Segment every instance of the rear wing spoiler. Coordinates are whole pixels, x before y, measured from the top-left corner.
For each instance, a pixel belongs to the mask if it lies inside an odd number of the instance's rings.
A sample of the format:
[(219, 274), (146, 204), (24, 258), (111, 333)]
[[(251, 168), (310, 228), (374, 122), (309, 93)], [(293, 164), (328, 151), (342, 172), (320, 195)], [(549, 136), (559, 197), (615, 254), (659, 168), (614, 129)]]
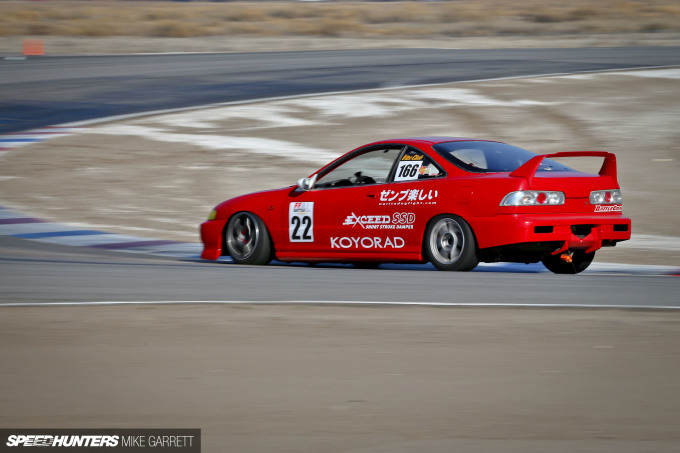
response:
[(601, 151), (574, 151), (570, 152), (559, 152), (551, 154), (539, 155), (532, 158), (514, 171), (510, 173), (510, 176), (517, 177), (524, 177), (528, 182), (530, 186), (535, 175), (542, 162), (545, 158), (562, 157), (603, 157), (604, 161), (599, 171), (599, 176), (609, 176), (617, 183), (617, 175), (616, 156), (612, 153)]

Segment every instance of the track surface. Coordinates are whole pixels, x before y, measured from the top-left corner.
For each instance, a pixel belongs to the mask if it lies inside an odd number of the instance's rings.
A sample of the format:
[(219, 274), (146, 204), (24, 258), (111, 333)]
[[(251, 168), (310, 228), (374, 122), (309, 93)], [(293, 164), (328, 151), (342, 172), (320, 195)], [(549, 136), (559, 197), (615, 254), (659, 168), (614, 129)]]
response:
[[(243, 54), (158, 55), (117, 57), (59, 57), (0, 62), (2, 70), (0, 110), (5, 117), (2, 127), (8, 130), (164, 108), (185, 107), (202, 103), (340, 90), (551, 73), (587, 71), (628, 67), (680, 64), (679, 48), (595, 48), (589, 49), (474, 51), (440, 50), (413, 50), (350, 51)], [(95, 261), (59, 257), (64, 253), (81, 253), (58, 248), (49, 249), (29, 243), (3, 238), (2, 265), (3, 301), (192, 300), (333, 300), (483, 303), (521, 303), (666, 306), (676, 304), (677, 279), (641, 276), (633, 278), (502, 274), (449, 274), (431, 271), (399, 270), (358, 271), (351, 269), (280, 267), (246, 268), (213, 263), (209, 264), (116, 260), (103, 254)], [(24, 252), (32, 256), (26, 260), (21, 257)]]
[(110, 253), (101, 251), (42, 244), (0, 236), (0, 304), (83, 302), (168, 302), (179, 301), (328, 302), (338, 301), (468, 305), (595, 306), (680, 308), (677, 297), (680, 286), (680, 279), (674, 277), (652, 276), (608, 275), (604, 274), (568, 276), (504, 273), (450, 273), (406, 267), (398, 270), (358, 270), (354, 268), (277, 266), (256, 267), (219, 263), (182, 262)]
[(624, 48), (489, 50), (457, 50), (411, 49), (321, 51), (274, 53), (153, 55), (81, 57), (43, 57), (24, 60), (0, 60), (0, 133), (14, 132), (57, 124), (110, 116), (239, 100), (383, 87), (558, 73), (564, 73), (680, 64), (680, 50), (676, 47), (634, 47)]

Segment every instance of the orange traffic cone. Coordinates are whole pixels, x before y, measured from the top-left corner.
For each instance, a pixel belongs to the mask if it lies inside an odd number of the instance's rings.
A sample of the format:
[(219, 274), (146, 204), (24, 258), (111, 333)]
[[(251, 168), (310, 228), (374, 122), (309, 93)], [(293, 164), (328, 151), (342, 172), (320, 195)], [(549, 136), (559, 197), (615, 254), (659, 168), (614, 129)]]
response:
[(34, 40), (24, 39), (23, 42), (23, 55), (28, 56), (40, 56), (45, 55), (43, 40)]

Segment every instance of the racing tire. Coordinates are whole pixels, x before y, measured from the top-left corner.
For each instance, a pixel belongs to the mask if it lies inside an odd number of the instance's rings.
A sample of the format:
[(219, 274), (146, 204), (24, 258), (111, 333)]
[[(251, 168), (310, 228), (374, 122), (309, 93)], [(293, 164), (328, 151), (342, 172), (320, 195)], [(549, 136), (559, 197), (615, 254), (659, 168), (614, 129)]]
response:
[(586, 254), (584, 250), (574, 250), (571, 263), (566, 262), (560, 258), (560, 255), (551, 255), (543, 259), (542, 262), (547, 269), (556, 274), (577, 274), (587, 269), (594, 259), (595, 253)]
[(431, 220), (426, 230), (424, 238), (424, 255), (437, 269), (447, 271), (468, 271), (474, 269), (479, 262), (476, 252), (476, 241), (471, 228), (462, 218), (452, 215), (440, 215)]
[(225, 230), (225, 243), (228, 252), (236, 264), (259, 265), (263, 265), (269, 263), (273, 258), (273, 248), (270, 236), (264, 223), (259, 217), (252, 213), (243, 211), (236, 214), (231, 217)]

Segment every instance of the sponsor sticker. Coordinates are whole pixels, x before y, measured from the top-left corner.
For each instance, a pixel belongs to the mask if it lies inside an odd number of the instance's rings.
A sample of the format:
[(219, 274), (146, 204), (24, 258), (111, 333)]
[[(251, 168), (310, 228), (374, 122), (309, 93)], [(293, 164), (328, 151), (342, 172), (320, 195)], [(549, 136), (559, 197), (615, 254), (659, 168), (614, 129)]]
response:
[(314, 240), (313, 216), (314, 202), (291, 202), (289, 205), (289, 238), (290, 242), (313, 242)]
[(383, 190), (380, 194), (380, 205), (416, 205), (437, 204), (438, 190), (434, 189), (408, 189), (399, 191), (391, 190)]
[(393, 214), (392, 217), (385, 215), (367, 215), (357, 216), (356, 214), (352, 213), (346, 217), (342, 225), (345, 226), (350, 226), (353, 228), (358, 225), (365, 229), (413, 229), (413, 224), (415, 221), (416, 217), (415, 213), (399, 212)]
[(404, 247), (405, 243), (404, 239), (400, 237), (388, 237), (384, 238), (376, 237), (330, 237), (331, 248), (346, 249), (352, 248), (361, 249), (398, 249)]
[(594, 211), (595, 212), (622, 212), (622, 205), (596, 205)]
[(431, 165), (427, 166), (421, 166), (418, 172), (422, 176), (430, 176), (432, 177), (437, 176), (441, 173), (440, 172), (434, 165)]

